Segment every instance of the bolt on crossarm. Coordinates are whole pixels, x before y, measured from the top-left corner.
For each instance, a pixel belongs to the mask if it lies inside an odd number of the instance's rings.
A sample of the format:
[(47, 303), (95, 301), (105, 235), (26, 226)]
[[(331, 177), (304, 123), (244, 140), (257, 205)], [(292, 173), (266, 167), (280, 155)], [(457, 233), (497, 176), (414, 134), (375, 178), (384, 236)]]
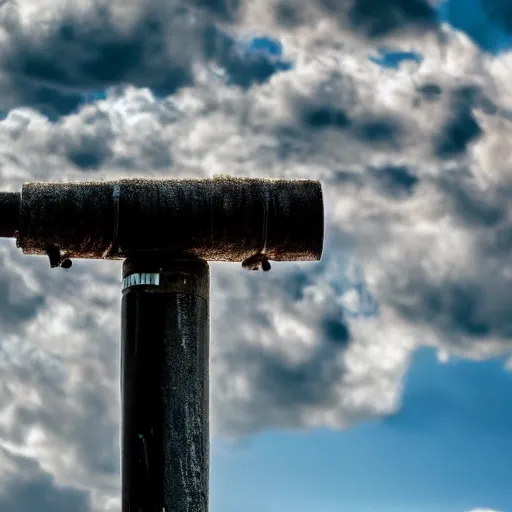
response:
[(16, 245), (26, 255), (47, 255), (52, 268), (70, 269), (75, 258), (122, 260), (121, 353), (121, 484), (123, 512), (207, 512), (209, 495), (209, 356), (210, 300), (209, 261), (239, 262), (248, 270), (270, 270), (270, 261), (319, 261), (322, 257), (324, 233), (324, 210), (322, 189), (319, 181), (220, 177), (209, 179), (128, 179), (94, 182), (33, 182), (24, 184), (20, 193), (0, 192), (0, 237), (16, 239)]

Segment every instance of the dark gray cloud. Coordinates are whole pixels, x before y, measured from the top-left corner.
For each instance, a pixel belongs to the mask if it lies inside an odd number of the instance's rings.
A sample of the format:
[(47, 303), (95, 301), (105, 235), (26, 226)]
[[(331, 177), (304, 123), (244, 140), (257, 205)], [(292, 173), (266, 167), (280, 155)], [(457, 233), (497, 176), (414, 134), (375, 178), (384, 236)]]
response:
[(427, 83), (417, 88), (422, 99), (429, 103), (439, 100), (443, 92), (442, 88), (438, 84), (432, 83)]
[[(410, 283), (409, 292), (420, 299), (420, 303), (413, 306), (405, 304), (399, 304), (397, 308), (405, 318), (430, 324), (434, 324), (444, 332), (451, 332), (454, 337), (463, 335), (472, 338), (486, 337), (491, 335), (494, 327), (491, 318), (487, 317), (482, 306), (485, 300), (482, 287), (476, 282), (472, 283), (463, 281), (449, 282), (444, 281), (441, 286), (427, 285), (423, 282)], [(508, 338), (512, 332), (512, 322), (500, 325), (504, 332), (508, 332)]]
[[(29, 31), (20, 23), (17, 11), (3, 22), (9, 37), (0, 60), (4, 74), (3, 87), (5, 91), (0, 100), (0, 110), (5, 111), (22, 106), (34, 107), (55, 123), (60, 117), (75, 113), (86, 101), (86, 95), (114, 87), (133, 86), (139, 88), (149, 88), (156, 97), (161, 98), (171, 95), (194, 81), (193, 68), (197, 64), (214, 63), (225, 71), (227, 82), (246, 88), (253, 84), (262, 83), (277, 72), (290, 69), (291, 63), (263, 54), (242, 52), (232, 37), (220, 31), (215, 23), (235, 20), (231, 13), (236, 11), (236, 2), (209, 2), (197, 0), (192, 6), (185, 7), (178, 2), (163, 3), (158, 0), (131, 6), (140, 14), (129, 26), (121, 26), (111, 8), (97, 6), (78, 14), (71, 9), (60, 12), (44, 30)], [(102, 156), (86, 149), (70, 154), (71, 159), (77, 166), (87, 169), (95, 169), (102, 164)]]
[[(118, 446), (119, 428), (118, 423), (112, 420), (109, 410), (112, 406), (107, 396), (101, 395), (98, 390), (86, 385), (72, 397), (66, 397), (64, 390), (60, 387), (44, 379), (40, 379), (39, 385), (49, 390), (53, 387), (53, 397), (48, 394), (48, 409), (32, 409), (25, 406), (20, 406), (15, 409), (15, 421), (11, 429), (0, 428), (0, 432), (5, 436), (18, 443), (22, 444), (31, 429), (43, 425), (47, 432), (51, 432), (55, 439), (59, 439), (63, 445), (77, 445), (77, 456), (83, 468), (90, 474), (117, 475), (120, 469), (119, 460), (120, 455)], [(57, 410), (52, 408), (58, 396), (79, 411), (79, 417), (66, 418), (66, 407), (60, 408), (64, 418), (56, 414)], [(37, 372), (38, 376), (43, 376), (46, 369), (43, 365), (37, 366), (31, 363), (31, 370)], [(87, 331), (82, 327), (77, 326), (76, 330), (82, 328), (86, 332), (94, 332), (93, 328)], [(69, 409), (68, 414), (73, 414), (73, 410)], [(93, 320), (90, 325), (94, 327)]]
[(237, 16), (242, 5), (242, 0), (192, 0), (190, 4), (206, 10), (209, 14), (219, 18), (221, 21), (237, 21)]
[(461, 107), (466, 106), (480, 110), (489, 115), (493, 115), (497, 113), (497, 105), (490, 99), (481, 86), (470, 84), (459, 87), (454, 90), (452, 95), (454, 99), (453, 100), (456, 105), (460, 105)]
[[(324, 102), (320, 91), (316, 91), (310, 97), (291, 99), (291, 106), (295, 109), (298, 120), (304, 128), (317, 132), (327, 129), (333, 129), (338, 130), (348, 137), (352, 137), (363, 143), (375, 147), (386, 147), (392, 149), (400, 149), (403, 131), (400, 119), (392, 114), (383, 115), (374, 113), (369, 110), (355, 115), (350, 112), (354, 106), (351, 99), (347, 101), (347, 105), (339, 105), (340, 101)], [(290, 127), (283, 135), (289, 135), (294, 129)], [(350, 97), (346, 90), (340, 94)]]
[[(345, 351), (351, 340), (349, 326), (344, 320), (342, 308), (332, 309), (320, 321), (319, 339), (315, 350), (302, 362), (297, 363), (288, 361), (273, 351), (247, 347), (235, 349), (223, 355), (224, 361), (235, 366), (245, 365), (250, 376), (251, 406), (260, 411), (265, 410), (265, 417), (259, 416), (247, 408), (247, 403), (236, 411), (227, 410), (222, 404), (221, 395), (213, 397), (213, 407), (224, 412), (218, 421), (222, 424), (224, 433), (228, 435), (241, 431), (257, 432), (269, 427), (274, 428), (282, 428), (294, 423), (299, 424), (304, 410), (310, 407), (328, 407), (338, 400), (335, 383), (340, 381), (344, 371), (336, 357)], [(295, 279), (290, 275), (290, 281)]]
[(446, 159), (459, 156), (466, 152), (469, 144), (479, 138), (483, 133), (479, 124), (472, 111), (472, 107), (469, 101), (461, 101), (456, 103), (449, 119), (441, 129), (440, 133), (434, 136), (435, 153), (439, 158)]
[[(131, 28), (126, 36), (113, 22), (111, 13), (106, 9), (99, 7), (79, 17), (68, 14), (61, 18), (48, 34), (35, 40), (26, 34), (14, 31), (12, 43), (12, 53), (4, 57), (7, 71), (19, 73), (37, 82), (44, 82), (67, 89), (88, 89), (95, 91), (103, 89), (110, 85), (117, 85), (128, 82), (140, 87), (165, 88), (169, 94), (191, 79), (184, 63), (174, 63), (169, 60), (169, 52), (165, 45), (165, 21), (158, 16), (158, 12), (146, 12)], [(57, 54), (60, 58), (54, 59)]]
[(42, 512), (68, 512), (71, 510), (78, 512), (88, 512), (91, 510), (89, 500), (86, 492), (73, 489), (61, 489), (53, 487), (52, 477), (49, 474), (35, 481), (26, 482), (14, 482), (7, 490), (5, 498), (0, 496), (0, 506), (3, 511), (8, 512), (32, 512), (35, 510)]
[(463, 224), (474, 229), (483, 228), (489, 229), (498, 227), (502, 222), (507, 222), (507, 205), (501, 201), (500, 194), (492, 193), (486, 193), (480, 189), (471, 182), (471, 176), (467, 170), (462, 169), (454, 172), (450, 175), (440, 177), (439, 182), (439, 187), (443, 192), (451, 207), (451, 211), (458, 221)]
[(78, 15), (72, 10), (65, 11), (55, 18), (46, 31), (27, 31), (13, 16), (6, 20), (9, 42), (2, 55), (2, 68), (10, 82), (10, 94), (2, 100), (2, 110), (8, 110), (20, 105), (34, 107), (52, 118), (75, 112), (83, 100), (83, 93), (101, 91), (111, 86), (131, 85), (151, 88), (156, 95), (167, 96), (182, 87), (192, 83), (191, 65), (201, 59), (199, 34), (182, 9), (169, 7), (162, 10), (158, 2), (151, 2), (131, 26), (123, 28), (115, 21), (113, 12), (105, 7), (96, 6)]
[(324, 106), (322, 107), (314, 107), (306, 109), (303, 114), (304, 118), (304, 124), (313, 129), (320, 129), (332, 127), (339, 129), (345, 129), (350, 127), (351, 121), (343, 110)]
[(279, 0), (274, 7), (274, 14), (276, 22), (282, 27), (286, 29), (295, 28), (306, 23), (306, 19), (297, 7), (295, 2), (288, 0)]
[[(439, 175), (435, 181), (439, 200), (444, 205), (443, 210), (446, 219), (450, 219), (450, 226), (439, 240), (439, 249), (446, 246), (447, 254), (453, 251), (457, 256), (449, 258), (450, 264), (444, 268), (439, 265), (439, 256), (434, 246), (428, 249), (424, 256), (419, 253), (403, 259), (404, 268), (387, 282), (386, 299), (405, 321), (424, 325), (426, 329), (434, 329), (442, 340), (440, 344), (459, 354), (485, 352), (487, 342), (491, 351), (492, 340), (501, 340), (506, 347), (512, 338), (512, 303), (509, 299), (507, 290), (510, 285), (507, 262), (501, 258), (510, 251), (512, 227), (508, 211), (508, 185), (501, 190), (479, 187), (470, 170), (461, 168)], [(398, 184), (403, 177), (413, 188), (422, 185), (421, 180), (414, 178), (403, 168), (398, 174), (392, 173)], [(422, 261), (436, 261), (437, 272), (429, 274)], [(345, 172), (343, 177), (350, 183), (357, 183), (358, 190), (362, 190), (362, 178), (355, 181), (353, 176)], [(465, 251), (460, 249), (459, 242), (461, 235), (467, 244)], [(419, 241), (411, 231), (410, 248)], [(398, 275), (407, 275), (400, 285), (397, 280)]]
[(420, 179), (414, 174), (413, 170), (403, 166), (385, 166), (381, 167), (370, 167), (363, 173), (353, 172), (345, 170), (338, 170), (333, 173), (333, 182), (344, 187), (349, 187), (355, 192), (366, 187), (370, 188), (378, 194), (389, 198), (395, 200), (407, 199), (414, 194), (417, 187), (420, 183)]
[(414, 193), (416, 187), (420, 181), (409, 169), (403, 166), (386, 166), (379, 169), (372, 168), (369, 170), (372, 180), (374, 180), (379, 192), (395, 199), (408, 197)]
[[(431, 30), (437, 28), (438, 23), (435, 9), (425, 0), (385, 0), (378, 2), (371, 0), (355, 0), (348, 13), (348, 17), (354, 29), (371, 38), (378, 38), (388, 35), (393, 32), (406, 29), (423, 30)], [(336, 0), (321, 0), (326, 5), (335, 13), (337, 4)]]
[(366, 144), (376, 147), (387, 147), (391, 149), (400, 149), (401, 141), (402, 129), (400, 120), (391, 116), (380, 116), (368, 115), (368, 117), (360, 120), (354, 127), (354, 136)]
[(428, 109), (430, 104), (445, 101), (447, 117), (439, 132), (434, 135), (435, 154), (440, 158), (447, 159), (462, 155), (467, 151), (469, 144), (477, 140), (484, 132), (475, 116), (475, 112), (481, 112), (487, 115), (495, 115), (499, 113), (499, 109), (495, 103), (485, 92), (481, 86), (469, 83), (446, 90), (438, 84), (431, 82), (426, 82), (416, 88), (418, 94), (413, 101), (414, 106)]
[(287, 70), (291, 68), (291, 63), (271, 57), (263, 52), (249, 51), (245, 50), (239, 43), (213, 26), (205, 27), (203, 35), (204, 52), (207, 59), (215, 63), (223, 69), (227, 74), (227, 83), (239, 86), (243, 88), (247, 88), (254, 84), (259, 84), (268, 80), (271, 76), (277, 72)]
[(8, 241), (2, 240), (0, 248), (0, 285), (1, 294), (0, 297), (0, 329), (2, 333), (0, 336), (0, 351), (2, 344), (2, 335), (18, 332), (26, 323), (35, 318), (37, 314), (47, 306), (47, 299), (43, 293), (35, 291), (29, 287), (27, 283), (23, 278), (23, 270), (19, 268), (8, 270), (11, 267), (7, 264), (10, 259), (7, 254), (7, 251), (2, 251), (7, 247)]
[(96, 109), (89, 117), (83, 117), (83, 124), (81, 128), (69, 142), (63, 144), (66, 156), (72, 164), (83, 170), (96, 170), (100, 168), (105, 161), (113, 155), (112, 147), (111, 146), (115, 138), (110, 119), (106, 113)]
[(401, 32), (413, 30), (419, 32), (433, 31), (439, 27), (436, 12), (427, 0), (383, 0), (379, 2), (372, 0), (316, 0), (316, 2), (291, 2), (287, 0), (279, 0), (274, 6), (273, 14), (276, 22), (284, 29), (307, 25), (313, 22), (311, 7), (315, 6), (317, 18), (327, 17), (338, 20), (342, 29), (348, 29), (369, 39), (378, 39)]
[(78, 512), (90, 512), (91, 504), (88, 492), (64, 486), (58, 486), (50, 474), (42, 470), (37, 460), (19, 455), (10, 454), (1, 448), (3, 457), (16, 467), (18, 473), (11, 475), (6, 484), (3, 492), (0, 496), (0, 510), (7, 512), (32, 512), (36, 510), (43, 512), (68, 512), (72, 510)]
[(298, 272), (293, 275), (293, 278), (284, 281), (284, 290), (287, 296), (289, 296), (292, 300), (296, 301), (304, 299), (304, 288), (314, 284), (314, 278), (313, 273)]

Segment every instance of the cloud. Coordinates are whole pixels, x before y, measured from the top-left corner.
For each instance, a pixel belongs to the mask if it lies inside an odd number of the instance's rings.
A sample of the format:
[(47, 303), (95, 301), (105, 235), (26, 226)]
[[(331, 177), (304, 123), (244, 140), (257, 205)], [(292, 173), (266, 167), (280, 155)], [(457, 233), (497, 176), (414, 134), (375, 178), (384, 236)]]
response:
[[(78, 111), (86, 96), (111, 87), (124, 87), (149, 88), (157, 97), (165, 97), (194, 82), (194, 73), (197, 66), (218, 65), (227, 76), (227, 81), (245, 87), (265, 81), (276, 71), (288, 69), (289, 63), (261, 54), (244, 55), (234, 38), (217, 28), (210, 12), (215, 12), (222, 19), (228, 18), (221, 3), (212, 4), (196, 1), (196, 10), (177, 1), (139, 0), (126, 9), (121, 1), (106, 3), (84, 1), (75, 7), (62, 0), (54, 4), (49, 12), (33, 17), (34, 3), (28, 2), (19, 7), (16, 3), (6, 2), (0, 11), (0, 35), (4, 49), (1, 56), (2, 72), (0, 76), (1, 110), (5, 112), (17, 107), (28, 107), (36, 109), (53, 121)], [(80, 154), (75, 156), (78, 164), (90, 168), (100, 165), (89, 156)]]
[[(48, 20), (39, 20), (28, 27), (22, 21), (21, 15), (24, 11), (13, 10), (4, 23), (5, 50), (2, 56), (4, 86), (10, 94), (3, 100), (7, 109), (17, 105), (32, 106), (55, 115), (66, 115), (76, 110), (80, 104), (83, 92), (100, 90), (113, 85), (132, 84), (138, 87), (150, 87), (166, 95), (191, 81), (191, 65), (194, 52), (199, 55), (193, 26), (175, 12), (177, 6), (171, 4), (167, 9), (153, 1), (145, 11), (139, 8), (132, 20), (124, 23), (119, 22), (116, 16), (116, 3), (109, 8), (98, 6), (81, 11), (64, 6), (61, 2), (53, 17)], [(180, 45), (179, 51), (176, 45), (177, 37)]]
[(489, 509), (473, 509), (470, 511), (467, 512), (499, 512), (494, 510)]
[(2, 447), (0, 453), (2, 495), (0, 495), (0, 507), (7, 512), (12, 512), (16, 511), (27, 512), (37, 509), (43, 512), (63, 512), (74, 509), (78, 512), (89, 512), (91, 506), (89, 497), (86, 491), (56, 485), (52, 476), (47, 472), (43, 471), (37, 461), (32, 458), (14, 454)]
[[(423, 30), (435, 28), (437, 24), (436, 10), (425, 0), (389, 0), (379, 3), (372, 2), (371, 0), (355, 0), (348, 12), (348, 17), (352, 26), (359, 31), (363, 31), (369, 38), (377, 38), (397, 30), (403, 30), (404, 27)], [(327, 0), (322, 2), (331, 9), (335, 9), (336, 5), (329, 5), (337, 3)]]
[[(313, 2), (298, 1), (293, 3), (286, 0), (274, 0), (267, 11), (271, 20), (277, 23), (282, 30), (293, 29), (303, 26), (310, 26), (323, 19), (331, 17), (341, 27), (346, 28), (367, 38), (374, 39), (382, 38), (394, 32), (403, 32), (407, 30), (428, 30), (435, 29), (437, 24), (436, 12), (432, 5), (426, 0), (415, 0), (411, 1), (397, 0), (386, 0), (378, 4), (367, 0), (317, 0)], [(250, 11), (249, 2), (244, 2), (243, 7), (237, 11)], [(263, 9), (262, 2), (257, 2), (255, 9)]]
[[(116, 496), (119, 478), (118, 417), (119, 412), (118, 381), (119, 348), (116, 333), (116, 312), (120, 306), (119, 296), (109, 288), (119, 280), (105, 273), (105, 265), (98, 273), (98, 267), (73, 276), (50, 274), (49, 263), (37, 257), (24, 271), (23, 255), (2, 245), (4, 257), (10, 252), (6, 288), (22, 290), (28, 305), (44, 292), (46, 308), (34, 308), (30, 318), (24, 314), (24, 320), (13, 333), (11, 321), (2, 321), (3, 334), (0, 349), (0, 371), (3, 383), (0, 394), (0, 444), (22, 452), (29, 462), (33, 458), (43, 467), (47, 476), (34, 472), (34, 478), (18, 483), (19, 475), (27, 474), (23, 468), (12, 473), (12, 482), (0, 502), (6, 508), (23, 503), (19, 494), (26, 494), (26, 508), (46, 492), (49, 507), (54, 498), (59, 506), (72, 506), (76, 500), (76, 510), (91, 510), (89, 489), (96, 488), (93, 505), (97, 505), (104, 496)], [(16, 305), (17, 296), (8, 296), (2, 311), (24, 311)], [(54, 485), (68, 487), (70, 490), (53, 490)], [(88, 304), (83, 309), (81, 303), (84, 298)]]

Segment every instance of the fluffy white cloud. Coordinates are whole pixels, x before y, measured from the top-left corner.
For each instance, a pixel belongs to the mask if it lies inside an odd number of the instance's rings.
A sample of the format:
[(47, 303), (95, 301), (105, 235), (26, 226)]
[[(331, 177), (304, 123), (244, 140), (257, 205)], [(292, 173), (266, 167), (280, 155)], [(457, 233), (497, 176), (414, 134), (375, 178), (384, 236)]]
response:
[(499, 512), (494, 510), (489, 509), (474, 509), (470, 511), (467, 512)]

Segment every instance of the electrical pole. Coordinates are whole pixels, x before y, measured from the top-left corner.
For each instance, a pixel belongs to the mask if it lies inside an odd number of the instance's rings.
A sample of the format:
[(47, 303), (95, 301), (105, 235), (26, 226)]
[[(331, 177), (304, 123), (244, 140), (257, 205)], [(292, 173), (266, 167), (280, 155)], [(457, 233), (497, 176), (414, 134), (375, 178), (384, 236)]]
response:
[(320, 261), (323, 252), (324, 224), (323, 194), (320, 182), (309, 180), (277, 180), (220, 176), (212, 179), (129, 179), (95, 182), (33, 182), (24, 184), (21, 193), (0, 192), (0, 237), (16, 239), (16, 246), (28, 255), (47, 255), (52, 268), (70, 269), (75, 258), (122, 260), (121, 355), (120, 367), (122, 415), (121, 422), (122, 512), (207, 512), (209, 495), (209, 360), (210, 300), (209, 261), (239, 262), (248, 270), (270, 270), (270, 261)]

